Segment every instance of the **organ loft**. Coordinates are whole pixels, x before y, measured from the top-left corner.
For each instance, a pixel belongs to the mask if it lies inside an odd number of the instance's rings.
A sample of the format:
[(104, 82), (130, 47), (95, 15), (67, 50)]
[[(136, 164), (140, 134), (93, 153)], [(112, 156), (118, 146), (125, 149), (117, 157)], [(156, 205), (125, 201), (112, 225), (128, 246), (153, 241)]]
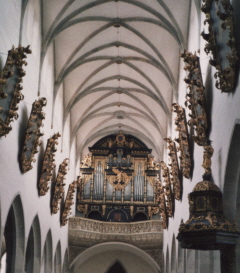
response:
[(83, 161), (81, 162), (78, 189), (78, 195), (77, 216), (81, 216), (92, 219), (105, 221), (122, 222), (127, 222), (149, 220), (154, 218), (158, 218), (159, 207), (155, 195), (156, 182), (159, 176), (159, 163), (154, 162), (154, 156), (151, 154), (152, 150), (147, 147), (144, 143), (137, 138), (128, 134), (123, 134), (121, 130), (117, 135), (110, 135), (101, 139), (91, 147), (89, 147), (89, 154), (85, 156)]

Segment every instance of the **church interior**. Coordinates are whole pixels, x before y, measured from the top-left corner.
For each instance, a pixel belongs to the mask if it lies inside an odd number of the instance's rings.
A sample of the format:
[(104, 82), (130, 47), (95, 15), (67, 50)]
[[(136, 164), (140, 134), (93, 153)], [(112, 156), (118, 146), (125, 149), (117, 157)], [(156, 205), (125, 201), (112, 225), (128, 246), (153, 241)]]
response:
[(0, 232), (0, 273), (7, 273), (218, 273), (240, 273), (240, 97), (239, 74), (240, 46), (240, 0), (0, 0)]

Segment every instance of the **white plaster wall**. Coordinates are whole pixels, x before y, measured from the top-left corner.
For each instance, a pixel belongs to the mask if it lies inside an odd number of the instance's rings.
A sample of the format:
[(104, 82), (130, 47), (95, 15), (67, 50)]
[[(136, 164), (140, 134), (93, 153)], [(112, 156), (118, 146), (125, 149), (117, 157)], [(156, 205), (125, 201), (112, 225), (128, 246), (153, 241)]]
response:
[[(0, 137), (0, 164), (1, 168), (0, 177), (0, 189), (1, 233), (3, 234), (5, 224), (9, 209), (16, 195), (20, 195), (22, 202), (24, 214), (25, 238), (25, 247), (27, 244), (27, 239), (34, 218), (37, 214), (40, 222), (41, 236), (41, 251), (43, 251), (45, 241), (48, 231), (51, 230), (52, 236), (52, 257), (54, 257), (57, 244), (60, 240), (62, 260), (63, 262), (65, 252), (68, 245), (68, 225), (62, 227), (60, 223), (60, 213), (51, 215), (50, 194), (50, 189), (45, 196), (39, 196), (37, 187), (38, 177), (38, 170), (41, 166), (41, 163), (48, 138), (58, 131), (62, 134), (62, 123), (61, 123), (63, 107), (63, 97), (61, 89), (57, 97), (55, 109), (55, 114), (52, 122), (53, 92), (54, 77), (53, 64), (53, 57), (54, 53), (52, 44), (49, 48), (45, 57), (42, 69), (40, 69), (41, 37), (40, 7), (39, 0), (30, 0), (24, 14), (22, 32), (20, 36), (21, 0), (10, 0), (8, 1), (1, 1), (0, 18), (0, 72), (4, 65), (8, 52), (14, 44), (16, 48), (19, 43), (19, 36), (23, 46), (30, 45), (32, 52), (27, 58), (28, 65), (25, 69), (27, 74), (23, 79), (23, 92), (25, 99), (19, 103), (19, 118), (12, 123), (12, 131), (5, 137)], [(19, 158), (20, 148), (24, 139), (25, 131), (33, 102), (38, 99), (38, 93), (40, 90), (40, 97), (47, 97), (47, 105), (43, 110), (47, 116), (44, 122), (44, 127), (40, 130), (44, 132), (43, 141), (38, 154), (35, 155), (36, 161), (32, 170), (24, 174), (21, 173), (19, 165)], [(61, 152), (61, 139), (57, 148), (55, 159), (56, 166), (54, 178), (58, 170), (58, 166), (64, 159), (69, 157), (69, 145), (64, 145)], [(75, 158), (70, 166), (70, 170), (66, 177), (65, 196), (66, 197), (68, 186), (72, 181), (76, 180)], [(69, 141), (69, 130), (67, 130), (66, 141)], [(39, 77), (40, 73), (42, 76), (39, 84)], [(73, 154), (75, 154), (75, 147), (73, 147)], [(51, 130), (52, 123), (54, 125)]]
[[(240, 87), (238, 82), (235, 92), (228, 93), (223, 93), (215, 87), (215, 82), (214, 73), (216, 72), (215, 68), (210, 66), (208, 62), (210, 57), (204, 52), (204, 48), (206, 41), (201, 37), (199, 41), (199, 28), (201, 32), (204, 27), (205, 14), (201, 12), (201, 26), (199, 24), (195, 2), (192, 0), (191, 13), (189, 24), (189, 38), (187, 51), (195, 52), (200, 48), (200, 58), (202, 74), (206, 90), (205, 90), (208, 109), (207, 110), (211, 118), (210, 131), (209, 139), (213, 141), (212, 145), (214, 149), (214, 154), (212, 158), (212, 173), (215, 184), (218, 185), (222, 192), (224, 188), (224, 180), (228, 155), (229, 147), (235, 123), (236, 123), (240, 116), (240, 110), (239, 106), (240, 102)], [(164, 252), (164, 257), (166, 257), (167, 248), (171, 250), (172, 241), (173, 235), (177, 237), (180, 224), (182, 219), (185, 223), (189, 217), (189, 206), (187, 197), (197, 183), (201, 181), (204, 170), (201, 166), (203, 161), (203, 147), (199, 146), (195, 142), (193, 154), (194, 166), (192, 179), (183, 178), (183, 197), (181, 202), (175, 200), (175, 213), (173, 218), (169, 218), (169, 225), (168, 229), (164, 231), (164, 244), (163, 248)], [(178, 88), (179, 92), (178, 103), (182, 106), (184, 106), (186, 91), (186, 85), (183, 80), (185, 77), (186, 73), (183, 69), (183, 62), (181, 59), (181, 66), (179, 78), (179, 84)], [(220, 263), (219, 252), (215, 252), (214, 255), (214, 259), (211, 272), (218, 272)], [(192, 265), (190, 257), (195, 257), (195, 253), (192, 253), (187, 260), (187, 272), (195, 272), (195, 263)], [(172, 122), (173, 126), (169, 133), (172, 132), (172, 136), (173, 140), (176, 135), (174, 124), (175, 113), (173, 113)], [(171, 260), (171, 251), (169, 252), (169, 260)], [(176, 241), (177, 249), (178, 247), (178, 241)], [(167, 162), (167, 157), (165, 157), (165, 162)], [(202, 255), (199, 259), (201, 260)]]

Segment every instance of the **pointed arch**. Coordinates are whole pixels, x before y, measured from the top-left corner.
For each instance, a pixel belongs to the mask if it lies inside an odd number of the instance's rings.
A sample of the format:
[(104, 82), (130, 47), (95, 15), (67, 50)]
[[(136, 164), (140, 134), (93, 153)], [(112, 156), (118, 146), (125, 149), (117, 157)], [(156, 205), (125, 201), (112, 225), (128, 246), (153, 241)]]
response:
[(43, 254), (42, 258), (41, 273), (52, 272), (52, 264), (53, 256), (52, 241), (52, 237), (51, 230), (49, 230), (47, 234), (44, 246)]
[(5, 239), (6, 243), (6, 263), (7, 267), (6, 271), (7, 273), (22, 272), (24, 265), (24, 257), (25, 237), (25, 233), (24, 214), (20, 195), (17, 195), (13, 201), (10, 207), (6, 221), (4, 232)]
[(41, 262), (40, 264), (41, 258), (41, 235), (40, 224), (39, 220), (38, 215), (36, 215), (33, 221), (29, 232), (25, 257), (25, 269), (26, 273), (32, 273), (30, 272), (38, 273), (40, 272)]
[(61, 260), (61, 245), (60, 241), (59, 241), (56, 248), (54, 259), (54, 273), (61, 273), (61, 263), (62, 265)]
[(106, 273), (127, 273), (123, 266), (122, 265), (119, 261), (116, 261), (110, 268)]
[(68, 249), (66, 249), (64, 257), (63, 264), (62, 273), (68, 273), (69, 271), (69, 262), (68, 253)]
[(174, 273), (176, 272), (176, 241), (174, 233), (173, 235), (172, 241), (171, 256), (171, 272)]

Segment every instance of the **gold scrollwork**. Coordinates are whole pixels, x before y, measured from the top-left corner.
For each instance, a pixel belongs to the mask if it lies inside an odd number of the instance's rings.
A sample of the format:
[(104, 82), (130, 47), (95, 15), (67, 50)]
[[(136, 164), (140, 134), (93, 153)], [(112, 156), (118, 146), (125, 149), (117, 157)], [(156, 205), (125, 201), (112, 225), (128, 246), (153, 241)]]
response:
[(57, 150), (55, 146), (56, 145), (58, 144), (57, 139), (61, 136), (58, 132), (57, 134), (55, 134), (48, 140), (44, 156), (42, 169), (38, 187), (39, 187), (39, 194), (42, 196), (46, 194), (49, 188), (48, 182), (52, 177), (52, 173), (55, 166), (54, 161), (55, 153)]
[(92, 166), (92, 160), (93, 162), (92, 157), (92, 155), (90, 154), (86, 155), (85, 154), (83, 161), (81, 162), (81, 166), (79, 167), (84, 168), (91, 168)]
[(211, 158), (213, 155), (214, 150), (212, 146), (210, 144), (206, 144), (204, 147), (203, 163), (202, 166), (205, 170), (204, 176), (205, 175), (211, 175), (212, 172), (211, 167), (212, 161), (211, 163)]
[(69, 185), (69, 186), (65, 202), (64, 207), (64, 208), (61, 219), (62, 226), (66, 225), (68, 220), (69, 220), (69, 215), (71, 215), (71, 207), (74, 203), (73, 201), (73, 197), (77, 184), (76, 180)]
[(18, 48), (13, 47), (8, 53), (7, 61), (3, 69), (2, 74), (0, 80), (0, 136), (6, 136), (12, 129), (10, 123), (14, 120), (18, 119), (18, 115), (17, 111), (19, 102), (25, 98), (21, 92), (23, 88), (21, 84), (22, 83), (22, 79), (26, 74), (22, 67), (28, 63), (25, 60), (27, 56), (26, 54), (31, 54), (30, 46), (24, 47), (23, 48), (20, 44)]
[(111, 175), (107, 175), (107, 179), (112, 186), (117, 190), (121, 190), (125, 188), (129, 183), (131, 179), (131, 177), (126, 174), (126, 173), (121, 170), (120, 170), (113, 168), (112, 170), (116, 175), (117, 176)]
[(82, 180), (83, 186), (85, 186), (89, 181), (92, 177), (92, 174), (84, 174)]
[(159, 207), (160, 215), (162, 219), (162, 225), (163, 229), (166, 229), (168, 225), (168, 217), (166, 208), (166, 204), (164, 192), (163, 187), (160, 180), (158, 179), (156, 182), (156, 188), (155, 192), (156, 196), (156, 202), (158, 203)]
[(189, 138), (187, 124), (186, 122), (185, 109), (180, 106), (179, 104), (175, 103), (174, 102), (172, 106), (173, 108), (173, 112), (177, 112), (177, 116), (175, 119), (175, 123), (177, 126), (176, 131), (180, 132), (179, 133), (179, 137), (174, 140), (180, 144), (177, 148), (178, 151), (180, 151), (180, 167), (182, 171), (184, 177), (189, 178), (190, 178), (191, 168), (191, 158), (189, 146)]
[(206, 109), (205, 111), (206, 105), (205, 96), (203, 83), (202, 78), (200, 65), (199, 58), (196, 54), (192, 54), (191, 52), (184, 51), (181, 56), (186, 64), (184, 68), (188, 73), (187, 77), (183, 80), (188, 84), (189, 91), (186, 96), (185, 106), (189, 108), (191, 112), (189, 115), (190, 117), (188, 124), (193, 127), (195, 131), (195, 135), (193, 135), (193, 139), (198, 145), (203, 146), (205, 143), (207, 138), (206, 136), (207, 122)]
[(173, 190), (174, 198), (177, 200), (181, 200), (181, 196), (182, 188), (180, 178), (179, 166), (178, 163), (176, 146), (174, 142), (171, 138), (172, 137), (164, 138), (164, 140), (168, 143), (167, 147), (169, 151), (169, 154), (168, 152), (170, 162), (168, 165), (170, 168), (170, 175), (171, 183), (173, 186)]
[(67, 168), (69, 161), (69, 160), (67, 157), (66, 160), (65, 158), (61, 164), (60, 164), (58, 172), (56, 181), (55, 186), (52, 202), (52, 212), (56, 214), (59, 209), (59, 205), (60, 201), (62, 198), (64, 193), (64, 189), (65, 183), (64, 184), (65, 177), (67, 173)]
[[(202, 12), (206, 13), (206, 19), (203, 24), (208, 24), (208, 33), (202, 32), (201, 34), (204, 40), (208, 41), (204, 49), (207, 54), (212, 53), (213, 59), (210, 59), (209, 63), (216, 68), (217, 71), (214, 76), (217, 79), (216, 83), (216, 87), (224, 92), (229, 92), (233, 90), (235, 84), (236, 78), (236, 73), (235, 71), (238, 60), (238, 56), (236, 47), (236, 43), (234, 35), (233, 13), (233, 9), (231, 5), (229, 0), (203, 0), (203, 4), (201, 8)], [(223, 32), (223, 36), (226, 37), (226, 42), (221, 41), (221, 48), (225, 47), (224, 54), (219, 52), (218, 45), (218, 40), (218, 36), (214, 34), (220, 31)], [(215, 29), (217, 27), (220, 29)]]
[(42, 122), (44, 118), (45, 120), (45, 115), (42, 111), (42, 107), (46, 106), (47, 100), (44, 98), (39, 98), (38, 100), (33, 103), (32, 109), (28, 123), (23, 149), (21, 155), (20, 165), (21, 165), (22, 172), (25, 173), (33, 168), (31, 163), (37, 161), (34, 159), (34, 155), (38, 152), (38, 146), (40, 146), (42, 142), (38, 139), (44, 134), (40, 132), (40, 127), (44, 126), (43, 125)]
[(166, 203), (166, 207), (167, 213), (169, 217), (173, 217), (173, 204), (172, 192), (170, 180), (169, 174), (169, 170), (165, 162), (161, 161), (160, 163), (161, 165), (163, 181), (163, 186), (162, 186), (164, 191)]
[(154, 188), (155, 186), (156, 177), (154, 176), (147, 176), (147, 180), (150, 185)]

